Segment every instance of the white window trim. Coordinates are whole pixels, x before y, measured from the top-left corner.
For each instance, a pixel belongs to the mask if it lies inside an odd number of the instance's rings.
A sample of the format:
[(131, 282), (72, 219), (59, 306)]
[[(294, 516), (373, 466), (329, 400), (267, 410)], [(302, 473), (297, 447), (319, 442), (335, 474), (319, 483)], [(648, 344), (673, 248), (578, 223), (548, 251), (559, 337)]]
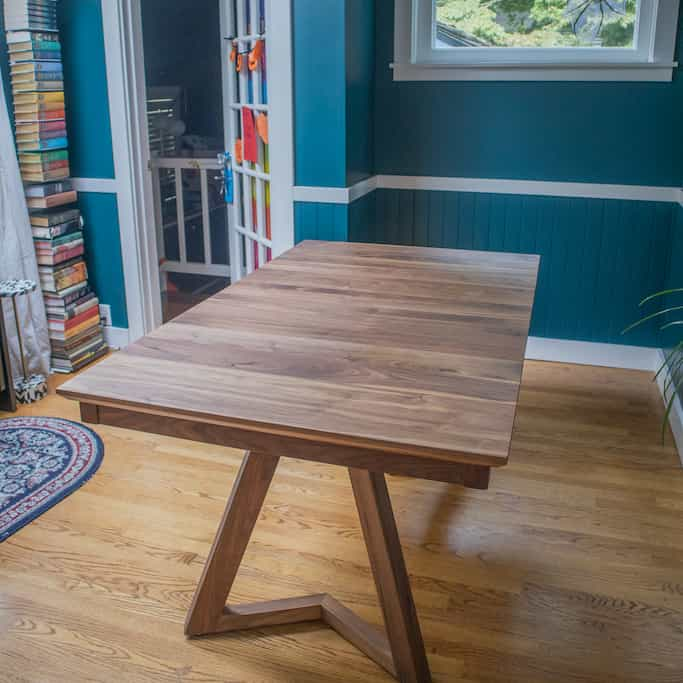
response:
[[(454, 63), (452, 50), (436, 50), (431, 47), (431, 40), (425, 40), (425, 25), (431, 30), (431, 2), (427, 0), (395, 0), (395, 21), (393, 79), (397, 81), (490, 80), (574, 81), (670, 81), (677, 63), (673, 61), (678, 21), (679, 0), (642, 0), (646, 4), (655, 6), (655, 18), (651, 25), (640, 26), (641, 33), (637, 40), (637, 48), (632, 51), (604, 48), (599, 51), (583, 48), (567, 49), (564, 60), (560, 61), (552, 50), (503, 48), (504, 56), (494, 53), (501, 48), (452, 48), (462, 54), (469, 55), (467, 62)], [(413, 31), (413, 21), (422, 27), (422, 41), (419, 31)]]

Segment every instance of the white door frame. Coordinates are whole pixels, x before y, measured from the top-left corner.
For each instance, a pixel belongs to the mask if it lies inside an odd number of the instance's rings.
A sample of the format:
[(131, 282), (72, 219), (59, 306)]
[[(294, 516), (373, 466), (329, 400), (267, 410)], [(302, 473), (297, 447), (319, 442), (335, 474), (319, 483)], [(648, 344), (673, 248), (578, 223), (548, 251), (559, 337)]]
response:
[[(161, 300), (151, 174), (149, 170), (149, 153), (141, 10), (141, 0), (101, 0), (116, 190), (130, 341), (134, 341), (158, 327), (162, 323)], [(266, 0), (271, 25), (278, 29), (271, 32), (268, 45), (269, 97), (271, 112), (269, 119), (271, 185), (271, 219), (273, 228), (273, 256), (278, 255), (292, 246), (294, 241), (293, 196), (294, 175), (293, 164), (293, 116), (291, 0)], [(224, 105), (227, 100), (223, 73)]]

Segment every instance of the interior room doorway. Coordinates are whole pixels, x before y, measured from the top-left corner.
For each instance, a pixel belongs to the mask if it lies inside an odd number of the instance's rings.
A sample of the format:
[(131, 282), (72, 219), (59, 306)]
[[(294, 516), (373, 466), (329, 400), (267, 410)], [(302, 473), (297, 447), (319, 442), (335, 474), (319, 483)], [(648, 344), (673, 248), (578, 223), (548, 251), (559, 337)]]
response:
[(156, 243), (159, 259), (160, 292), (163, 321), (166, 322), (230, 283), (228, 208), (222, 193), (223, 183), (217, 158), (224, 150), (221, 61), (221, 37), (216, 29), (220, 22), (219, 0), (143, 0), (141, 4), (149, 152), (154, 204)]
[[(156, 272), (153, 290), (155, 319), (149, 329), (169, 320), (262, 265), (293, 244), (292, 191), (293, 182), (290, 1), (283, 0), (122, 0), (130, 9), (133, 24), (131, 45), (133, 70), (137, 79), (139, 139), (143, 148), (140, 158), (147, 168), (147, 190), (139, 195), (147, 203), (145, 229), (149, 255), (146, 266)], [(279, 28), (271, 35), (268, 30), (270, 24)]]

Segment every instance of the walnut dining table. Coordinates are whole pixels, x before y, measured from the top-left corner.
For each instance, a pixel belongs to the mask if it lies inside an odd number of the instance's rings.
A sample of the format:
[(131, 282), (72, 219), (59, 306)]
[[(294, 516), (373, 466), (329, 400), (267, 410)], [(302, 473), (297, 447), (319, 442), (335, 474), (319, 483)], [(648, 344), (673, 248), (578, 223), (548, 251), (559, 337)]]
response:
[[(79, 401), (83, 421), (240, 448), (246, 451), (186, 619), (185, 632), (190, 637), (306, 621), (323, 620), (402, 682), (430, 681), (430, 672), (384, 473), (487, 488), (491, 469), (507, 464), (539, 263), (538, 256), (388, 245), (307, 241), (62, 385), (57, 393)], [(385, 623), (386, 635), (327, 594), (237, 605), (225, 604), (280, 456), (347, 466)]]

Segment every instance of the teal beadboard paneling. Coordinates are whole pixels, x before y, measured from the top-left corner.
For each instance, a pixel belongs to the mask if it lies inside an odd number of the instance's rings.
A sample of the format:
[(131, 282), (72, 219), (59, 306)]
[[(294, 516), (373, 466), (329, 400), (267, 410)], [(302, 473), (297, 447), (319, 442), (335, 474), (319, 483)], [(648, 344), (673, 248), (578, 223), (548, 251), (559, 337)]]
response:
[(349, 236), (352, 241), (360, 241), (541, 254), (542, 260), (530, 334), (543, 337), (649, 346), (659, 346), (657, 325), (645, 325), (624, 336), (620, 332), (640, 314), (636, 304), (645, 296), (666, 286), (675, 206), (666, 203), (433, 191), (379, 190), (351, 205), (349, 212)]
[(94, 178), (115, 178), (114, 170), (102, 18), (100, 0), (61, 0), (58, 4), (58, 14), (64, 73), (66, 114), (71, 172), (73, 177)]
[(317, 240), (342, 241), (348, 240), (348, 205), (340, 204), (319, 203), (309, 202), (295, 202), (294, 208), (295, 230), (295, 244), (307, 239)]
[(116, 195), (107, 193), (79, 192), (79, 204), (84, 220), (85, 257), (89, 273), (90, 282), (102, 303), (111, 305), (112, 323), (115, 327), (128, 327), (121, 245)]
[(373, 191), (348, 205), (348, 240), (358, 242), (374, 242), (378, 241), (375, 223), (376, 219), (376, 201), (378, 193)]

